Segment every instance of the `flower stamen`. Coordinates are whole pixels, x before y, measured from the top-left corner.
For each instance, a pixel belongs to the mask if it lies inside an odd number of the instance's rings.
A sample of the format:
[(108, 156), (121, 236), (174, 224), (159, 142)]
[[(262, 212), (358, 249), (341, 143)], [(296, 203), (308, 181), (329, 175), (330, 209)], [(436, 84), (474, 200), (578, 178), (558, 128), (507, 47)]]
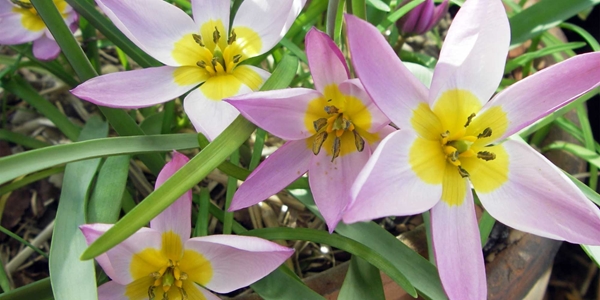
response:
[(163, 293), (162, 298), (164, 300), (168, 300), (168, 293), (172, 286), (176, 288), (180, 291), (183, 300), (188, 300), (187, 294), (183, 287), (183, 281), (187, 279), (188, 275), (180, 270), (178, 262), (174, 262), (170, 259), (166, 265), (157, 272), (149, 273), (151, 278), (155, 279), (153, 283), (149, 286), (148, 291), (148, 296), (150, 300), (156, 299), (155, 289), (160, 287)]
[[(333, 116), (326, 118), (320, 118), (314, 121), (313, 122), (313, 127), (317, 133), (315, 136), (312, 147), (312, 151), (316, 156), (320, 151), (321, 147), (326, 140), (330, 133), (334, 133), (334, 138), (332, 148), (332, 162), (341, 154), (341, 136), (347, 131), (351, 131), (353, 134), (355, 146), (358, 152), (363, 152), (365, 142), (361, 135), (357, 132), (353, 123), (348, 119), (347, 119), (342, 110), (333, 105), (324, 107), (324, 109), (327, 114)], [(326, 101), (331, 103), (331, 100)]]
[(488, 161), (493, 160), (497, 157), (496, 156), (493, 152), (485, 151), (481, 151), (477, 153), (477, 158), (484, 159), (482, 160)]
[(492, 129), (489, 127), (488, 127), (484, 129), (483, 132), (478, 135), (477, 138), (478, 139), (490, 137), (492, 134)]

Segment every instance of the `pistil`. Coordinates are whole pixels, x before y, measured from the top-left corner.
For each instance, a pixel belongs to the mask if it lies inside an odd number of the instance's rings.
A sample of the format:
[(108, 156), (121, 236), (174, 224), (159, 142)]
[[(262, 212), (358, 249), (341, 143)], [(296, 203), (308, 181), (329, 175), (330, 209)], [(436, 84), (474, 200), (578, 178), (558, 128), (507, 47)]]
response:
[(148, 292), (148, 296), (150, 300), (154, 300), (156, 296), (155, 293), (155, 289), (160, 287), (163, 291), (162, 300), (169, 300), (168, 293), (173, 286), (177, 288), (181, 294), (181, 299), (184, 300), (188, 299), (186, 291), (183, 288), (183, 281), (188, 279), (187, 274), (183, 272), (179, 269), (178, 262), (174, 262), (169, 260), (167, 265), (156, 272), (151, 273), (150, 277), (154, 279), (153, 284), (149, 286)]
[[(489, 137), (492, 135), (492, 129), (487, 126), (477, 137), (473, 136), (465, 135), (465, 129), (461, 129), (458, 133), (454, 133), (454, 140), (448, 140), (450, 132), (446, 131), (440, 135), (440, 141), (442, 146), (442, 150), (445, 155), (448, 162), (457, 167), (462, 178), (469, 177), (469, 172), (461, 167), (460, 157), (472, 157), (474, 156), (485, 161), (495, 160), (496, 156), (493, 152), (487, 151), (480, 151), (476, 153), (470, 148), (476, 140)], [(471, 123), (476, 114), (473, 113), (468, 116), (464, 127), (467, 128)]]

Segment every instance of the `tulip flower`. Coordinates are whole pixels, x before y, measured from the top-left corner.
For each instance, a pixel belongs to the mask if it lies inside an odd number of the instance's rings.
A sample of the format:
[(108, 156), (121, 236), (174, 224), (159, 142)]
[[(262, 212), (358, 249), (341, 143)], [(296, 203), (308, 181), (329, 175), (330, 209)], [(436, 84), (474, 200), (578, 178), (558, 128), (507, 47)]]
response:
[[(445, 0), (439, 5), (435, 6), (433, 0), (426, 0), (414, 8), (400, 19), (397, 23), (397, 26), (400, 31), (405, 34), (414, 34), (418, 35), (423, 34), (431, 30), (435, 26), (436, 26), (448, 11), (449, 1)], [(411, 1), (406, 0), (400, 5), (402, 6)]]
[(270, 74), (262, 69), (242, 63), (247, 59), (263, 54), (276, 45), (287, 31), (302, 8), (306, 0), (246, 0), (241, 4), (230, 29), (229, 25), (231, 0), (192, 0), (193, 20), (182, 10), (162, 0), (97, 0), (98, 5), (124, 34), (134, 43), (166, 66), (113, 73), (94, 78), (73, 89), (72, 93), (83, 99), (99, 105), (120, 108), (137, 108), (150, 106), (168, 101), (190, 91), (184, 100), (184, 109), (197, 131), (202, 133), (211, 140), (215, 138), (239, 115), (238, 111), (221, 99), (258, 90)]
[[(57, 57), (60, 53), (60, 48), (52, 35), (39, 15), (29, 0), (0, 0), (0, 44), (9, 45), (13, 45), (33, 42), (33, 53), (35, 57), (41, 60), (51, 60)], [(76, 31), (78, 24), (78, 14), (63, 0), (52, 0), (61, 14), (66, 24), (70, 27), (71, 31)]]
[[(150, 222), (150, 228), (143, 228), (115, 247), (97, 258), (98, 263), (112, 280), (100, 286), (98, 290), (100, 300), (185, 299), (203, 299), (216, 300), (221, 299), (205, 289), (221, 293), (227, 293), (251, 284), (270, 273), (293, 254), (293, 250), (259, 238), (229, 235), (215, 235), (191, 238), (191, 212), (192, 196), (190, 190)], [(174, 152), (172, 161), (165, 166), (157, 178), (157, 188), (189, 160), (184, 155)], [(108, 224), (88, 224), (80, 227), (88, 243), (92, 243), (112, 226)]]
[(308, 33), (305, 40), (307, 57), (316, 90), (304, 88), (296, 88), (247, 94), (226, 100), (238, 109), (243, 116), (260, 127), (288, 141), (264, 161), (247, 179), (235, 194), (229, 210), (237, 210), (257, 203), (285, 188), (290, 183), (308, 171), (310, 185), (315, 201), (331, 232), (340, 220), (344, 210), (350, 200), (349, 190), (356, 176), (368, 159), (376, 143), (394, 128), (388, 127), (389, 119), (382, 114), (366, 93), (358, 79), (349, 79), (349, 73), (344, 56), (331, 39), (325, 34), (313, 28)]
[(409, 215), (431, 210), (431, 231), (436, 262), (444, 289), (451, 299), (486, 299), (486, 285), (484, 265), (471, 188), (475, 190), (484, 208), (497, 220), (516, 229), (549, 238), (573, 242), (600, 245), (600, 212), (558, 168), (525, 143), (507, 138), (600, 84), (600, 53), (580, 55), (540, 71), (505, 89), (490, 100), (502, 78), (509, 46), (510, 28), (501, 0), (467, 0), (454, 19), (442, 48), (429, 90), (408, 71), (376, 28), (353, 16), (346, 16), (350, 51), (357, 75), (376, 104), (400, 129), (384, 139), (359, 175), (352, 189), (353, 200), (342, 220), (349, 223), (393, 215)]

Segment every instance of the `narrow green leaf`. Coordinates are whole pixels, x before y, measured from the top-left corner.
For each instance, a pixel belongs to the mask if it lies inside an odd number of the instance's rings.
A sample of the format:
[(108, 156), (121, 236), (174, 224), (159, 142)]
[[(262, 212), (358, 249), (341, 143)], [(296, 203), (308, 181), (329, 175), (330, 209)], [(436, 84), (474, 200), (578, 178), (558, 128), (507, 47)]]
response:
[(209, 209), (211, 204), (210, 199), (210, 191), (207, 187), (203, 187), (200, 191), (198, 212), (193, 235), (196, 236), (204, 236), (208, 235), (208, 225), (210, 213)]
[(481, 242), (481, 244), (482, 248), (486, 244), (493, 227), (496, 221), (488, 212), (489, 211), (484, 211), (479, 221), (479, 227)]
[(5, 140), (22, 146), (28, 148), (35, 149), (50, 146), (50, 144), (44, 142), (37, 139), (14, 132), (4, 129), (0, 129), (0, 140)]
[(14, 45), (9, 47), (10, 48), (28, 58), (30, 63), (35, 66), (38, 66), (48, 71), (52, 74), (57, 78), (65, 83), (70, 86), (75, 86), (80, 82), (73, 77), (73, 75), (66, 71), (62, 65), (56, 60), (42, 62), (35, 57), (32, 52), (32, 47), (28, 45)]
[[(225, 218), (223, 224), (223, 234), (231, 234), (232, 230), (233, 216), (233, 212), (229, 212), (228, 210), (236, 190), (237, 190), (237, 179), (231, 176), (228, 177), (226, 190), (225, 211)], [(230, 161), (234, 166), (239, 164), (240, 157), (239, 148), (232, 153), (230, 157)]]
[(88, 223), (115, 223), (118, 219), (121, 208), (121, 202), (126, 185), (130, 159), (129, 155), (123, 155), (119, 156), (108, 157), (100, 169), (93, 193), (88, 204), (87, 209)]
[(377, 9), (378, 10), (386, 12), (390, 12), (391, 10), (388, 4), (385, 2), (381, 0), (367, 0), (367, 4)]
[(48, 258), (48, 254), (43, 251), (30, 243), (11, 231), (1, 226), (0, 227), (0, 232), (1, 232), (12, 238), (16, 240), (20, 243), (30, 248), (42, 256), (46, 258)]
[(361, 19), (366, 20), (366, 1), (364, 0), (351, 0), (352, 14), (356, 16)]
[(404, 5), (392, 13), (388, 15), (389, 16), (376, 27), (382, 32), (385, 31), (387, 28), (393, 24), (403, 16), (410, 11), (420, 4), (424, 2), (426, 0), (414, 0)]
[(582, 244), (581, 246), (586, 253), (596, 264), (596, 265), (600, 266), (600, 246), (596, 246), (584, 245)]
[(23, 79), (19, 76), (14, 76), (9, 79), (1, 82), (3, 86), (6, 90), (22, 99), (35, 108), (40, 113), (47, 117), (66, 137), (75, 142), (81, 130), (81, 128), (74, 124), (51, 103), (46, 99), (41, 96)]
[(583, 159), (589, 163), (597, 167), (600, 167), (600, 155), (594, 151), (588, 149), (582, 146), (571, 143), (561, 141), (557, 141), (548, 145), (542, 149), (542, 153), (551, 150), (563, 150), (573, 154), (578, 157)]
[(5, 267), (2, 261), (0, 261), (0, 289), (1, 287), (3, 293), (5, 293), (11, 291), (10, 282), (7, 274), (5, 270)]
[(17, 181), (4, 185), (0, 187), (0, 196), (10, 192), (34, 182), (58, 173), (64, 172), (65, 167), (58, 167), (39, 172), (34, 174), (32, 174)]
[[(581, 125), (584, 142), (586, 148), (591, 151), (595, 151), (595, 147), (596, 143), (593, 134), (589, 119), (588, 118), (588, 111), (586, 108), (585, 104), (582, 103), (576, 107), (576, 110), (579, 122)], [(596, 190), (598, 182), (598, 167), (590, 164), (589, 169), (590, 176), (588, 183), (591, 189)]]
[(596, 39), (588, 32), (584, 29), (574, 24), (564, 22), (564, 23), (559, 24), (561, 28), (570, 30), (575, 32), (578, 34), (589, 44), (593, 51), (600, 51), (600, 45)]
[(252, 289), (260, 295), (264, 300), (279, 300), (286, 299), (290, 300), (294, 299), (311, 300), (324, 300), (325, 298), (307, 287), (290, 271), (284, 266), (283, 265), (262, 279), (251, 285)]
[(45, 300), (53, 300), (52, 288), (50, 278), (46, 278), (27, 285), (2, 294), (0, 294), (0, 300), (22, 300), (26, 299)]
[(510, 60), (506, 63), (504, 73), (508, 73), (519, 67), (524, 65), (532, 60), (540, 58), (544, 56), (568, 50), (578, 49), (586, 45), (582, 42), (574, 42), (572, 43), (566, 43), (558, 45), (549, 46), (539, 50), (521, 55), (516, 58)]
[(85, 159), (117, 155), (156, 152), (166, 152), (174, 149), (178, 150), (195, 148), (198, 147), (195, 134), (172, 134), (170, 135), (146, 136), (118, 137), (99, 139), (47, 147), (20, 153), (5, 157), (0, 158), (0, 184), (16, 178), (20, 176), (62, 164)]
[(567, 1), (561, 0), (542, 0), (525, 9), (509, 18), (511, 30), (511, 46), (515, 46), (524, 42), (540, 34), (550, 28), (557, 26), (563, 21), (575, 15), (580, 12), (600, 3), (600, 0), (571, 0)]
[(350, 265), (339, 294), (338, 300), (361, 300), (365, 299), (378, 300), (385, 300), (385, 295), (383, 289), (381, 277), (378, 269), (358, 256), (351, 256)]
[[(63, 300), (97, 300), (97, 295), (96, 279), (93, 261), (80, 261), (78, 256), (87, 246), (85, 239), (79, 230), (79, 226), (85, 224), (85, 203), (92, 180), (99, 166), (101, 158), (67, 164), (53, 233), (49, 262), (50, 276), (55, 298)], [(80, 140), (103, 137), (108, 134), (108, 125), (95, 116), (94, 118), (89, 119), (80, 136)]]

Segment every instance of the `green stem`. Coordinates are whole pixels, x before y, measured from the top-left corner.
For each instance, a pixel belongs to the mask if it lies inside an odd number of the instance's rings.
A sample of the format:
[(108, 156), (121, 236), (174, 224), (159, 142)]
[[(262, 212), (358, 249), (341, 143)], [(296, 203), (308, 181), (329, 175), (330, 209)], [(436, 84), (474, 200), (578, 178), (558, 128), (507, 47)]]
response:
[(2, 226), (0, 226), (0, 232), (1, 232), (9, 236), (30, 248), (38, 253), (47, 259), (48, 259), (49, 255), (44, 252), (19, 236), (13, 233), (9, 230)]
[(0, 129), (0, 140), (5, 140), (22, 146), (26, 148), (36, 149), (46, 147), (51, 145), (49, 144), (31, 137), (14, 132), (4, 129)]
[(328, 3), (327, 13), (326, 18), (326, 33), (333, 39), (334, 39), (335, 33), (335, 27), (338, 8), (340, 0), (330, 0)]
[[(595, 140), (593, 135), (592, 130), (588, 117), (588, 111), (583, 103), (576, 107), (577, 114), (581, 127), (584, 139), (585, 147), (591, 151), (595, 151)], [(596, 190), (598, 182), (598, 168), (590, 163), (589, 168), (590, 175), (589, 179), (588, 184), (591, 189)]]
[(261, 159), (265, 141), (267, 137), (267, 132), (261, 128), (257, 128), (255, 135), (256, 135), (255, 143), (254, 143), (252, 155), (251, 160), (249, 164), (249, 171), (253, 171), (259, 164)]
[(48, 300), (54, 300), (51, 283), (49, 277), (48, 277), (41, 280), (34, 282), (22, 287), (0, 294), (0, 300), (20, 300), (25, 299)]
[(208, 224), (210, 213), (210, 204), (211, 206), (210, 197), (210, 191), (207, 187), (203, 187), (200, 191), (199, 204), (197, 220), (196, 221), (195, 232), (194, 236), (204, 236), (208, 235)]
[(366, 20), (366, 1), (364, 0), (352, 0), (352, 12), (353, 14), (361, 19)]
[[(232, 231), (233, 213), (228, 211), (230, 205), (234, 195), (237, 188), (237, 178), (230, 176), (228, 179), (227, 186), (225, 207), (225, 218), (223, 226), (223, 234), (231, 234)], [(233, 165), (237, 166), (239, 163), (240, 154), (239, 153), (239, 148), (231, 154), (230, 161)]]
[(436, 264), (435, 259), (433, 248), (432, 234), (431, 227), (431, 216), (430, 211), (427, 211), (422, 213), (423, 220), (425, 227), (426, 231), (426, 235), (428, 252), (428, 258), (430, 262), (434, 265)]
[(25, 186), (42, 179), (58, 173), (64, 172), (65, 167), (58, 167), (54, 168), (38, 172), (39, 173), (32, 174), (22, 179), (0, 187), (0, 195), (3, 195)]

